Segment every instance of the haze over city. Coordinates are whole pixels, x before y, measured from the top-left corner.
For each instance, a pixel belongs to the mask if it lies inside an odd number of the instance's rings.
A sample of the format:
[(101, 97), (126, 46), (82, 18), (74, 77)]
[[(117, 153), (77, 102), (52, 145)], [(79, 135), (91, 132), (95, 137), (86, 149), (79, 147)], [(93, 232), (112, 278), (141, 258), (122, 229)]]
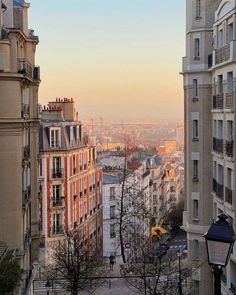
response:
[(29, 15), (29, 24), (40, 37), (40, 44), (36, 54), (37, 63), (41, 65), (41, 72), (42, 82), (39, 93), (39, 102), (44, 104), (58, 96), (63, 97), (74, 97), (78, 104), (79, 116), (83, 119), (102, 116), (107, 119), (120, 119), (124, 120), (141, 118), (164, 119), (174, 119), (181, 120), (183, 115), (183, 98), (181, 70), (181, 61), (180, 56), (184, 56), (184, 36), (185, 26), (184, 21), (185, 5), (184, 0), (175, 1), (171, 0), (151, 0), (147, 1), (121, 0), (117, 1), (103, 0), (99, 1), (95, 0), (84, 1), (80, 0), (62, 1), (44, 1), (32, 0)]

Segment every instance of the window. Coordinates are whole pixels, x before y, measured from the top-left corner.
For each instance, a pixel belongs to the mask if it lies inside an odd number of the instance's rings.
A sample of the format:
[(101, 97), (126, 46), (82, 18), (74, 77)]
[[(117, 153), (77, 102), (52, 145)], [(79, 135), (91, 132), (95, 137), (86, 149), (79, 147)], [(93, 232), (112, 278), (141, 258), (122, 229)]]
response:
[(115, 224), (110, 224), (110, 238), (115, 238), (116, 237), (115, 228)]
[(223, 75), (218, 75), (218, 94), (223, 94)]
[(217, 46), (218, 44), (218, 49), (222, 48), (223, 44), (223, 30), (219, 30), (217, 35), (218, 39)]
[(157, 184), (155, 182), (153, 185), (153, 190), (156, 191), (157, 189)]
[(198, 181), (198, 160), (193, 160), (193, 179), (194, 181)]
[(197, 79), (193, 79), (193, 99), (197, 99), (198, 97), (198, 80)]
[(60, 128), (51, 128), (50, 131), (50, 147), (53, 148), (59, 148), (60, 146)]
[(199, 134), (198, 129), (198, 120), (193, 120), (193, 139), (196, 139), (194, 140), (198, 139)]
[(76, 174), (76, 157), (77, 156), (73, 155), (72, 162), (72, 170), (73, 168), (72, 174)]
[(198, 240), (194, 240), (193, 243), (194, 243), (193, 246), (193, 259), (199, 259), (199, 241)]
[(223, 120), (218, 120), (217, 136), (218, 139), (223, 139)]
[(110, 187), (110, 199), (113, 200), (115, 199), (115, 187)]
[(228, 24), (227, 31), (227, 43), (231, 42), (233, 39), (233, 23), (229, 23), (231, 24)]
[(227, 75), (227, 91), (228, 93), (232, 93), (233, 91), (233, 72), (228, 72)]
[(229, 120), (227, 122), (227, 141), (231, 142), (233, 139), (233, 121)]
[(153, 214), (157, 214), (157, 206), (153, 206)]
[(196, 19), (199, 19), (201, 16), (201, 0), (196, 0)]
[(115, 217), (115, 206), (110, 206), (110, 219), (114, 219)]
[(52, 189), (53, 193), (52, 192), (53, 202), (55, 204), (59, 204), (60, 202), (60, 198), (61, 186), (59, 185), (53, 185)]
[(61, 163), (61, 157), (53, 157), (52, 161), (53, 171), (53, 177), (60, 177), (62, 176)]
[(198, 219), (199, 215), (198, 217), (198, 210), (199, 212), (198, 208), (199, 210), (198, 205), (198, 200), (193, 200), (193, 217), (196, 219)]
[(200, 39), (199, 38), (195, 38), (194, 40), (194, 44), (195, 48), (194, 47), (195, 52), (193, 53), (195, 53), (194, 57), (195, 59), (199, 59), (200, 57)]
[(58, 234), (63, 233), (63, 228), (61, 223), (62, 219), (62, 218), (61, 214), (53, 214), (53, 226), (52, 230), (53, 234)]

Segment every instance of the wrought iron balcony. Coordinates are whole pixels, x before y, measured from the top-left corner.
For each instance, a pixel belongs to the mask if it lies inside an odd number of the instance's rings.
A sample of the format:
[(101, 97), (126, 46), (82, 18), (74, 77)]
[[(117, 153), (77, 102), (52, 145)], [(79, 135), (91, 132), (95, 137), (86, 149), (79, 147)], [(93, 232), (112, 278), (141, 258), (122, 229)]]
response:
[(25, 60), (27, 59), (18, 59), (18, 73), (24, 74), (26, 76), (32, 78), (33, 76), (33, 66), (27, 61)]
[(62, 168), (58, 168), (56, 169), (52, 169), (51, 174), (51, 178), (54, 179), (63, 178), (63, 169)]
[(227, 45), (221, 48), (216, 50), (215, 53), (215, 64), (217, 65), (229, 60), (230, 58), (230, 44), (227, 44)]
[(213, 109), (223, 109), (224, 105), (224, 99), (223, 92), (222, 94), (218, 94), (213, 96)]
[(225, 146), (225, 151), (227, 156), (232, 157), (233, 157), (233, 150), (234, 144), (233, 140), (231, 141), (226, 141)]
[(225, 109), (233, 109), (234, 105), (234, 92), (228, 92), (230, 93), (226, 93), (225, 96)]
[(231, 189), (227, 187), (225, 187), (225, 201), (230, 204), (232, 205), (232, 189)]
[(62, 225), (53, 225), (52, 230), (51, 228), (52, 235), (55, 235), (64, 234), (64, 226)]
[(26, 190), (23, 191), (22, 196), (22, 206), (24, 209), (29, 202), (30, 202), (31, 198), (31, 189), (29, 185), (26, 189)]
[(224, 197), (224, 185), (219, 183), (214, 179), (213, 180), (213, 192), (221, 199), (225, 198)]
[(223, 139), (220, 139), (213, 137), (213, 149), (215, 152), (223, 154)]
[(53, 197), (51, 199), (51, 208), (55, 208), (58, 209), (58, 207), (63, 207), (61, 208), (65, 207), (65, 200), (64, 196), (61, 196), (57, 198)]

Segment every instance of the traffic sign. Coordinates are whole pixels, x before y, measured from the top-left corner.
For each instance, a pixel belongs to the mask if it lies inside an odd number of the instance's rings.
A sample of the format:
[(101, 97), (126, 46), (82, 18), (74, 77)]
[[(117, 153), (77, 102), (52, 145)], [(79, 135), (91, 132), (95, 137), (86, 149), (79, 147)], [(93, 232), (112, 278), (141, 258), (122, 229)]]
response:
[(131, 248), (131, 243), (130, 242), (126, 242), (124, 246), (125, 246), (125, 250), (130, 250)]

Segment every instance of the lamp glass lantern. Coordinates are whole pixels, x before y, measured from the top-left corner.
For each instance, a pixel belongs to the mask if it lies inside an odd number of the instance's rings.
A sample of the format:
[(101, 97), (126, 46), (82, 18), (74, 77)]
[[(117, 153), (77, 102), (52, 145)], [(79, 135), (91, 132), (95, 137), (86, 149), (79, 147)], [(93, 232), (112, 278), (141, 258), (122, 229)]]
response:
[(204, 236), (206, 240), (207, 251), (209, 264), (212, 265), (217, 265), (223, 267), (227, 265), (233, 246), (235, 239), (235, 234), (232, 225), (225, 220), (229, 217), (224, 214), (221, 214), (221, 215), (217, 217), (220, 218), (215, 222), (213, 222), (207, 233)]

